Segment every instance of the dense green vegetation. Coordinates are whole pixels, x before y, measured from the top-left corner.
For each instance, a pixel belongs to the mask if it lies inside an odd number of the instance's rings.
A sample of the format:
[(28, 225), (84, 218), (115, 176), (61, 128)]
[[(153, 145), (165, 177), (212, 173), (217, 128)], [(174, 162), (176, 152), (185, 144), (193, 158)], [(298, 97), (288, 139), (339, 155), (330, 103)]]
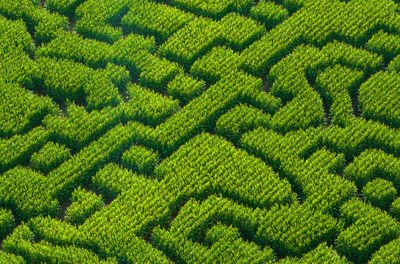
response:
[(398, 1), (390, 0), (111, 0), (0, 0), (0, 263), (106, 263), (119, 264), (142, 263), (334, 263), (374, 264), (400, 263), (400, 18)]

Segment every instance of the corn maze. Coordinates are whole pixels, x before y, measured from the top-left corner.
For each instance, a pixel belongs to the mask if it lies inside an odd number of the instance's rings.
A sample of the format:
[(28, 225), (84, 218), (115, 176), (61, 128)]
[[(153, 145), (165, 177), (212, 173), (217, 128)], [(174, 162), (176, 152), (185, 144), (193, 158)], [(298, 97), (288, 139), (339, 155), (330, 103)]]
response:
[(82, 0), (0, 0), (0, 263), (106, 263), (117, 264), (140, 263), (368, 263), (374, 264), (400, 263), (400, 3), (392, 0)]

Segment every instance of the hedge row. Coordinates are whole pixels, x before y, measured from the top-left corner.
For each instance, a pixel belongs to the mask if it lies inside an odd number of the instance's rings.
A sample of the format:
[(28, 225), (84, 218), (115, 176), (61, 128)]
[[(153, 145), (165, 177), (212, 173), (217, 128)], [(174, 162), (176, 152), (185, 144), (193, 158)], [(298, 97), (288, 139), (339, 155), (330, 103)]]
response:
[(322, 73), (317, 76), (315, 87), (320, 93), (325, 103), (330, 109), (330, 114), (329, 118), (332, 120), (332, 124), (343, 126), (352, 120), (356, 109), (353, 109), (351, 98), (351, 94), (355, 94), (357, 86), (363, 81), (364, 76), (363, 72), (340, 65), (335, 65), (335, 66), (325, 69)]
[(100, 109), (108, 105), (115, 106), (121, 102), (121, 97), (116, 86), (112, 82), (102, 71), (96, 71), (82, 64), (67, 60), (41, 57), (37, 61), (43, 80), (46, 91), (49, 95), (59, 102), (65, 102), (67, 98), (78, 103), (87, 103), (87, 107), (89, 110)]
[(183, 11), (174, 7), (168, 5), (147, 1), (133, 1), (130, 7), (130, 11), (122, 18), (121, 25), (125, 34), (133, 31), (145, 35), (153, 35), (160, 42), (164, 41), (172, 34), (194, 18), (194, 15)]
[(216, 0), (206, 1), (208, 2), (193, 0), (171, 0), (171, 4), (194, 13), (200, 16), (208, 16), (217, 19), (221, 17), (229, 12), (234, 12), (244, 13), (248, 12), (253, 4), (253, 0), (228, 0), (223, 2)]
[(384, 212), (379, 209), (375, 208), (371, 205), (362, 202), (356, 198), (355, 198), (345, 203), (341, 208), (341, 214), (345, 221), (353, 224), (337, 236), (337, 248), (340, 253), (345, 254), (352, 260), (358, 263), (367, 261), (370, 258), (371, 254), (385, 244), (396, 238), (400, 235), (399, 223)]
[(91, 192), (87, 192), (87, 191), (78, 187), (72, 194), (71, 199), (72, 203), (66, 210), (64, 220), (73, 224), (77, 225), (81, 224), (89, 217), (94, 213), (99, 210), (104, 206), (104, 203), (101, 195), (99, 196)]
[(105, 260), (100, 259), (99, 257), (92, 252), (86, 249), (76, 247), (71, 245), (65, 246), (52, 245), (51, 243), (44, 241), (36, 241), (34, 235), (27, 225), (23, 224), (18, 227), (11, 236), (6, 239), (3, 243), (3, 247), (5, 250), (14, 254), (21, 255), (24, 259), (30, 263), (64, 263), (68, 264), (79, 263), (90, 263), (103, 264), (110, 263), (114, 264), (118, 263), (115, 258), (109, 258)]
[(55, 13), (51, 13), (43, 8), (38, 8), (32, 1), (28, 0), (17, 0), (13, 1), (2, 1), (0, 4), (0, 13), (9, 18), (14, 19), (23, 19), (27, 25), (27, 27), (35, 32), (35, 40), (39, 43), (48, 42), (56, 37), (65, 30), (69, 29), (68, 28), (68, 19), (65, 17)]
[(123, 153), (121, 160), (121, 162), (125, 167), (133, 170), (139, 173), (144, 174), (151, 174), (154, 170), (155, 166), (161, 161), (157, 152), (156, 152), (141, 146), (132, 146), (130, 149)]
[[(252, 263), (264, 263), (274, 259), (274, 253), (267, 245), (263, 248), (253, 242), (242, 240), (241, 233), (248, 231), (248, 235), (256, 232), (258, 215), (258, 212), (240, 205), (224, 198), (213, 195), (202, 202), (191, 199), (181, 208), (177, 216), (172, 221), (168, 231), (164, 229), (157, 227), (153, 230), (152, 238), (156, 245), (164, 251), (174, 259), (184, 261), (188, 263), (204, 263), (208, 262), (217, 263), (237, 263), (241, 261)], [(228, 223), (234, 226), (227, 226)]]
[(400, 75), (396, 72), (385, 72), (381, 71), (375, 74), (359, 87), (359, 102), (363, 117), (379, 121), (392, 127), (399, 128), (400, 126), (400, 114), (399, 110), (400, 102), (400, 91), (399, 87), (400, 81)]
[(225, 114), (221, 116), (218, 120), (216, 124), (216, 133), (227, 138), (227, 139), (231, 141), (236, 142), (240, 139), (241, 135), (246, 132), (257, 128), (258, 127), (271, 127), (271, 119), (270, 115), (266, 115), (262, 110), (249, 106), (245, 104), (239, 104)]
[(0, 172), (3, 172), (9, 169), (14, 167), (18, 164), (23, 164), (28, 162), (31, 154), (39, 150), (42, 146), (46, 144), (50, 137), (51, 133), (41, 127), (36, 127), (26, 134), (22, 135), (16, 135), (8, 139), (0, 139)]
[(252, 206), (269, 207), (275, 204), (286, 204), (291, 202), (295, 199), (295, 195), (292, 191), (289, 184), (286, 180), (282, 180), (274, 173), (272, 169), (260, 160), (252, 156), (241, 150), (236, 149), (231, 143), (216, 136), (212, 136), (206, 133), (202, 133), (182, 146), (175, 152), (161, 163), (155, 170), (155, 177), (161, 180), (163, 185), (173, 187), (175, 192), (180, 192), (184, 197), (191, 196), (196, 196), (203, 197), (211, 193), (221, 193), (228, 197)]
[(0, 81), (0, 92), (1, 96), (0, 113), (0, 135), (3, 137), (11, 137), (17, 134), (22, 134), (27, 132), (37, 125), (44, 116), (48, 114), (58, 114), (58, 107), (50, 98), (46, 97), (38, 96), (28, 91), (17, 84), (6, 84)]
[(57, 143), (49, 142), (41, 148), (38, 152), (34, 153), (31, 157), (31, 161), (30, 161), (32, 168), (42, 172), (42, 173), (47, 174), (48, 172), (62, 164), (65, 161), (71, 157), (70, 150), (64, 146), (60, 145)]
[[(352, 44), (357, 44), (367, 40), (371, 31), (380, 25), (384, 24), (389, 26), (395, 23), (390, 19), (393, 17), (392, 10), (396, 8), (394, 2), (374, 0), (365, 5), (361, 5), (357, 2), (349, 2), (351, 3), (339, 2), (334, 5), (329, 1), (321, 1), (307, 2), (307, 5), (299, 10), (286, 20), (271, 30), (259, 40), (250, 45), (241, 55), (242, 61), (242, 67), (256, 76), (260, 76), (269, 69), (280, 59), (290, 52), (300, 43), (311, 43), (319, 46), (323, 46), (334, 38), (344, 39)], [(292, 5), (287, 3), (290, 10), (294, 5), (296, 10), (300, 6), (299, 3)], [(324, 10), (323, 14), (319, 10)], [(341, 16), (337, 15), (340, 12)]]

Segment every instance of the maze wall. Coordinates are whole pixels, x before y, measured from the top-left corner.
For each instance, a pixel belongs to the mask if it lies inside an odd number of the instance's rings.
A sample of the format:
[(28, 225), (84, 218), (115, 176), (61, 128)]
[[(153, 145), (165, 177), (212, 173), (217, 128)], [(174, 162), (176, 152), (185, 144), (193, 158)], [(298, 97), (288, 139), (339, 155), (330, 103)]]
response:
[(400, 6), (394, 0), (287, 0), (283, 1), (223, 0), (0, 0), (0, 263), (333, 263), (400, 263)]

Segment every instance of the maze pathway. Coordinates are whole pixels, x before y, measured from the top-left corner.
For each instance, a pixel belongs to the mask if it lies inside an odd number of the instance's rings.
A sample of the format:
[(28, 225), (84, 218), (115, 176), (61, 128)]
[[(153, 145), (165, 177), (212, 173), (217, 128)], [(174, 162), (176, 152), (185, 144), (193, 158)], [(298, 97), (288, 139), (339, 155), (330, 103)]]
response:
[(0, 0), (0, 263), (358, 263), (400, 263), (400, 6), (395, 0), (287, 0), (283, 1), (251, 0)]

